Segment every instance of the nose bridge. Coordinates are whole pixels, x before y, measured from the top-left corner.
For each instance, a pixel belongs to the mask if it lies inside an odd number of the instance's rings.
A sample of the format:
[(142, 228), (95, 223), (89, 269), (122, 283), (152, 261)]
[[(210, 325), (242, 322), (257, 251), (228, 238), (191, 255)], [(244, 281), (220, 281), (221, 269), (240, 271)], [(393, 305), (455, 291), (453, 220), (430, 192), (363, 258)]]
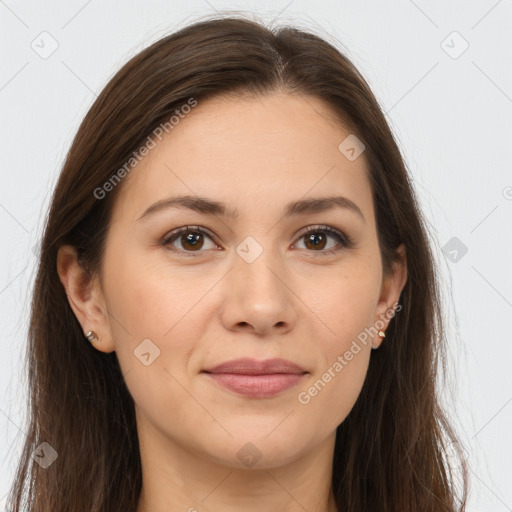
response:
[(230, 275), (230, 290), (225, 298), (224, 321), (232, 327), (241, 324), (249, 324), (258, 331), (262, 332), (275, 326), (286, 326), (290, 327), (294, 319), (293, 294), (288, 290), (285, 268), (278, 256), (278, 251), (266, 248), (252, 237), (248, 237), (237, 246), (233, 266)]
[(251, 291), (255, 294), (271, 294), (274, 300), (279, 296), (286, 295), (283, 282), (283, 278), (278, 279), (279, 274), (285, 272), (284, 267), (280, 261), (276, 250), (269, 246), (271, 237), (266, 237), (265, 242), (265, 247), (253, 237), (247, 237), (236, 248), (237, 257), (236, 257), (233, 271), (235, 279), (242, 284), (247, 285), (241, 287), (247, 291)]

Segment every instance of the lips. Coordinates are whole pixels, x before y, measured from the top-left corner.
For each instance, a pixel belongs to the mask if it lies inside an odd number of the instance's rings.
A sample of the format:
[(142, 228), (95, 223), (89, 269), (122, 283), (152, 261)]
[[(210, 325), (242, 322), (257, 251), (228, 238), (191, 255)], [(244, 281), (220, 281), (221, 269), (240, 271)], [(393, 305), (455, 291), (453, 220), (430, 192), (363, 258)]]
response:
[(238, 394), (256, 398), (268, 398), (276, 395), (298, 384), (301, 379), (308, 373), (305, 369), (290, 361), (283, 359), (272, 359), (260, 361), (247, 358), (243, 358), (225, 362), (202, 371), (217, 384)]
[(290, 361), (283, 359), (271, 359), (260, 361), (248, 358), (242, 358), (222, 363), (209, 369), (203, 371), (216, 374), (223, 373), (235, 374), (252, 375), (285, 374), (302, 374), (307, 371), (298, 365)]

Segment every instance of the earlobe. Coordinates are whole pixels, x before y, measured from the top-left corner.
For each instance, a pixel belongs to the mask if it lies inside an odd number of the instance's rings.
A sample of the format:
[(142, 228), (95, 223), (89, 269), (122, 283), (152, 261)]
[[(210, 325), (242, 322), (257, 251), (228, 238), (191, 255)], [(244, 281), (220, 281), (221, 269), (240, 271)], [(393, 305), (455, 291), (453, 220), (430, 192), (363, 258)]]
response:
[(386, 335), (385, 332), (385, 328), (379, 330), (377, 340), (372, 340), (372, 349), (376, 349), (379, 348)]
[[(91, 341), (98, 350), (105, 352), (112, 352), (115, 348), (111, 339), (109, 318), (102, 294), (97, 282), (97, 278), (90, 275), (78, 260), (78, 254), (76, 248), (70, 245), (64, 245), (59, 248), (57, 256), (57, 271), (61, 282), (65, 290), (70, 306), (81, 326), (84, 333), (84, 342), (88, 342), (85, 334), (92, 331), (102, 334)], [(100, 343), (97, 338), (101, 339)]]

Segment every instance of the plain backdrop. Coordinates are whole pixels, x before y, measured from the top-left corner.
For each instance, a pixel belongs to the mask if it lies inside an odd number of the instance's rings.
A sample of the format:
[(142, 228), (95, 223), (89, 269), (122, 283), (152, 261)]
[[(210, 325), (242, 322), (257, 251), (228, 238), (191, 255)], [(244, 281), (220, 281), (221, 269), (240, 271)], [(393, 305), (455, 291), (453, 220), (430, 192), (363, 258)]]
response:
[(512, 512), (511, 428), (512, 418), (511, 326), (512, 322), (512, 4), (511, 0), (459, 2), (414, 0), (383, 2), (289, 0), (224, 2), (219, 0), (160, 0), (123, 2), (92, 0), (31, 2), (0, 0), (0, 107), (1, 111), (0, 154), (0, 314), (2, 331), (0, 337), (0, 508), (4, 510), (5, 496), (13, 477), (24, 434), (26, 390), (23, 369), (29, 308), (39, 242), (52, 190), (80, 121), (104, 85), (127, 60), (154, 41), (205, 14), (235, 10), (257, 14), (262, 20), (276, 24), (291, 23), (318, 33), (346, 53), (368, 81), (383, 108), (402, 151), (428, 223), (442, 281), (449, 340), (449, 381), (442, 387), (453, 404), (449, 409), (466, 447), (472, 473), (468, 512)]

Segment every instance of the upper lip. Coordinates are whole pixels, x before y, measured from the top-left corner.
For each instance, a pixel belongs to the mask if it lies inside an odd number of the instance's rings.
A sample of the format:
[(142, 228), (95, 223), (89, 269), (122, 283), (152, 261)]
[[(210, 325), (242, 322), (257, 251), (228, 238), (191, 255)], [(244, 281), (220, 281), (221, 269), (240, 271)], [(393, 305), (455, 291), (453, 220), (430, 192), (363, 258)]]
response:
[(203, 372), (219, 374), (218, 373), (234, 374), (255, 375), (282, 374), (303, 374), (308, 372), (305, 369), (290, 361), (281, 358), (277, 358), (264, 360), (259, 360), (248, 358), (242, 358), (224, 362), (213, 367), (203, 370)]

